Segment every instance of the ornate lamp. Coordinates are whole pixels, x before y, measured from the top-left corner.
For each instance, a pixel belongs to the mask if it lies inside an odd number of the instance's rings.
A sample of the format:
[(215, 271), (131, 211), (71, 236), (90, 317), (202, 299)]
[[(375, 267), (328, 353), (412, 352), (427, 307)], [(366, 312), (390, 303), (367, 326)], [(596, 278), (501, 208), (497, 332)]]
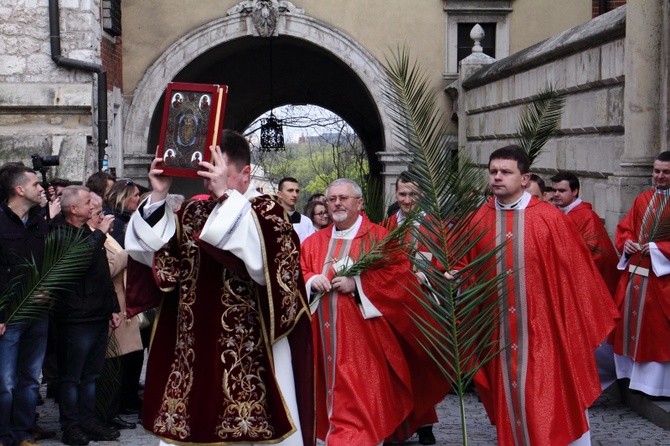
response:
[(270, 38), (270, 71), (270, 113), (269, 117), (261, 119), (261, 138), (260, 150), (265, 151), (281, 151), (285, 150), (282, 120), (276, 118), (273, 113), (273, 50), (273, 40), (271, 35)]
[(272, 112), (271, 112), (269, 117), (261, 119), (261, 126), (260, 149), (264, 151), (280, 151), (285, 150), (282, 120), (276, 118)]

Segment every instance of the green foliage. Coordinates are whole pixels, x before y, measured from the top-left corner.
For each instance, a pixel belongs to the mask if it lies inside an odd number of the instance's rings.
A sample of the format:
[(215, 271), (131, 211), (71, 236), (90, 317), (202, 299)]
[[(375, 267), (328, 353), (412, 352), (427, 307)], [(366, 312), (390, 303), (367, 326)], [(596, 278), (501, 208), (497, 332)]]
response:
[(542, 151), (544, 146), (548, 140), (559, 127), (563, 109), (565, 102), (565, 96), (559, 93), (550, 86), (538, 94), (536, 98), (524, 110), (521, 115), (518, 131), (518, 145), (525, 149), (529, 156), (532, 165)]
[[(426, 77), (417, 63), (411, 63), (408, 51), (400, 47), (387, 60), (385, 66), (389, 81), (384, 95), (397, 131), (396, 136), (401, 142), (412, 162), (409, 167), (410, 178), (418, 185), (421, 230), (412, 229), (418, 242), (430, 252), (433, 262), (409, 256), (415, 267), (426, 277), (425, 285), (416, 297), (438, 325), (412, 314), (414, 322), (426, 337), (423, 347), (436, 363), (461, 399), (461, 415), (464, 444), (468, 444), (463, 399), (464, 391), (478, 370), (502, 351), (493, 335), (499, 322), (497, 287), (506, 275), (496, 273), (496, 255), (501, 247), (492, 247), (490, 251), (472, 256), (471, 249), (485, 232), (496, 229), (474, 225), (472, 221), (475, 210), (481, 205), (485, 182), (480, 169), (463, 156), (460, 160), (452, 159), (445, 143), (447, 121), (437, 105), (435, 96)], [(454, 280), (447, 279), (442, 272), (454, 270), (458, 266), (460, 270)]]
[(55, 301), (58, 291), (64, 290), (79, 281), (90, 264), (92, 249), (80, 230), (64, 229), (60, 231), (53, 231), (46, 237), (44, 256), (41, 272), (33, 259), (26, 262), (25, 269), (26, 273), (13, 277), (0, 298), (0, 310), (6, 310), (8, 317), (5, 323), (10, 324), (17, 323), (29, 318), (42, 316), (51, 310)]

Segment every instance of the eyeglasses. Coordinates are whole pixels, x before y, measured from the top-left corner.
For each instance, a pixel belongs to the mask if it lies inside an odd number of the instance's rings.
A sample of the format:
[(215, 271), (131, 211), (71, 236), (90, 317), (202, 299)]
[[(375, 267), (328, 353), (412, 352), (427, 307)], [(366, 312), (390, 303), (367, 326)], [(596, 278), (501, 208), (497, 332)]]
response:
[(104, 215), (104, 211), (101, 210), (101, 211), (95, 213), (92, 215), (99, 217), (103, 217)]
[(328, 212), (324, 211), (322, 212), (315, 213), (312, 215), (321, 217), (328, 216)]
[(340, 196), (331, 196), (327, 197), (327, 201), (330, 203), (334, 203), (338, 201), (338, 200), (342, 202), (346, 201), (352, 198), (356, 198), (357, 199), (361, 197), (348, 196), (344, 196), (342, 195)]
[(126, 187), (136, 184), (130, 179), (125, 179), (126, 184), (125, 185)]

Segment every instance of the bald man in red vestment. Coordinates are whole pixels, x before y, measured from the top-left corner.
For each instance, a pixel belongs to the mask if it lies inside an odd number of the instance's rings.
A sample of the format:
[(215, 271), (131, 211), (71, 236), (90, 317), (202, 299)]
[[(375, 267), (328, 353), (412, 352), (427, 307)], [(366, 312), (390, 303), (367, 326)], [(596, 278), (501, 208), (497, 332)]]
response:
[[(337, 276), (336, 272), (359, 259), (361, 252), (374, 241), (379, 241), (389, 232), (381, 226), (371, 223), (361, 212), (363, 202), (361, 188), (352, 180), (338, 179), (328, 187), (326, 195), (328, 209), (334, 224), (306, 239), (301, 248), (301, 262), (307, 289), (312, 295), (313, 327), (315, 346), (317, 399), (317, 436), (331, 446), (374, 446), (382, 443), (413, 411), (424, 414), (446, 393), (446, 380), (437, 378), (435, 383), (424, 383), (427, 387), (432, 384), (433, 393), (414, 387), (403, 345), (407, 342), (415, 350), (421, 350), (413, 336), (418, 332), (411, 321), (408, 308), (421, 311), (417, 301), (407, 290), (406, 286), (418, 286), (405, 256), (400, 255), (383, 266), (371, 267), (354, 277)], [(421, 363), (411, 363), (413, 368), (422, 368)]]
[[(489, 185), (495, 197), (477, 211), (470, 224), (468, 233), (482, 235), (462, 264), (470, 263), (478, 253), (487, 252), (496, 246), (503, 246), (492, 274), (507, 274), (507, 279), (501, 283), (499, 297), (500, 322), (496, 335), (503, 352), (483, 367), (475, 378), (480, 395), (490, 417), (496, 426), (499, 445), (587, 445), (590, 441), (586, 411), (601, 392), (594, 356), (594, 351), (614, 326), (616, 310), (603, 280), (590, 257), (589, 251), (574, 225), (554, 207), (533, 197), (523, 190), (529, 179), (529, 160), (525, 150), (517, 146), (509, 146), (492, 152), (489, 162)], [(450, 278), (458, 274), (455, 270), (445, 274)]]

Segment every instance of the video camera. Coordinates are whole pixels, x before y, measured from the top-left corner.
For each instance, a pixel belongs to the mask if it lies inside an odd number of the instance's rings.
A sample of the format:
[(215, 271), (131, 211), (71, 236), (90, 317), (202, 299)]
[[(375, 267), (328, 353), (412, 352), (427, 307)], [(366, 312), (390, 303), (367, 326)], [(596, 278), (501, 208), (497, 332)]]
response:
[(41, 156), (37, 154), (31, 155), (33, 166), (34, 171), (40, 171), (45, 170), (49, 167), (54, 166), (59, 166), (59, 155), (55, 155)]

